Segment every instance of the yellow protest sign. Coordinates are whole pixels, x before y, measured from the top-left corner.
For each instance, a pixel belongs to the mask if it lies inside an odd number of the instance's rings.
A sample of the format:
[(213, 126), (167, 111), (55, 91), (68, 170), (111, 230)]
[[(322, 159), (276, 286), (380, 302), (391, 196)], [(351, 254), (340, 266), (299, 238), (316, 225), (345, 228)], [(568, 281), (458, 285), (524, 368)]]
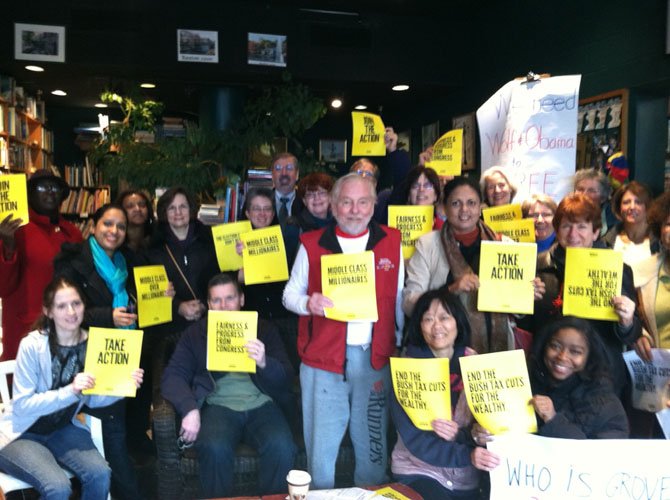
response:
[(568, 247), (566, 251), (565, 275), (563, 291), (563, 302), (562, 311), (564, 315), (570, 315), (582, 318), (619, 321), (611, 302), (612, 297), (621, 295), (623, 268), (623, 253), (612, 249), (574, 248)]
[(322, 294), (333, 301), (334, 307), (325, 309), (325, 316), (330, 319), (347, 322), (352, 321), (377, 321), (378, 315), (376, 297), (374, 262), (374, 253), (370, 251), (360, 253), (346, 254), (334, 254), (321, 256), (321, 268)]
[(499, 434), (507, 432), (536, 432), (537, 428), (534, 410), (530, 402), (532, 395), (524, 352), (520, 350), (508, 351), (462, 357), (459, 359), (466, 397), (468, 405), (477, 422), (493, 434)]
[(534, 291), (533, 282), (536, 272), (537, 246), (533, 243), (509, 243), (494, 241), (482, 241), (480, 253), (478, 301), (477, 306), (479, 311), (527, 314), (532, 314), (534, 310)]
[(396, 206), (392, 205), (388, 207), (388, 226), (399, 229), (401, 233), (401, 242), (404, 259), (408, 259), (414, 254), (416, 241), (420, 236), (431, 231), (434, 223), (434, 205), (425, 206), (413, 205)]
[(256, 373), (256, 362), (248, 356), (248, 352), (244, 347), (247, 342), (257, 337), (258, 317), (258, 311), (215, 311), (209, 310), (207, 324), (207, 359), (206, 366), (208, 371), (222, 371)]
[(386, 486), (386, 487), (379, 489), (374, 492), (376, 497), (380, 497), (387, 498), (395, 500), (410, 500), (410, 498), (399, 492), (390, 486)]
[(244, 278), (247, 285), (288, 280), (288, 267), (285, 246), (280, 226), (277, 225), (255, 230), (239, 235), (244, 244), (243, 256)]
[(90, 394), (123, 397), (136, 397), (136, 386), (132, 374), (139, 366), (142, 347), (143, 331), (139, 330), (127, 330), (91, 327), (89, 331), (84, 372), (95, 376), (95, 386), (91, 389), (81, 391), (86, 395)]
[(140, 266), (133, 269), (137, 294), (138, 320), (138, 326), (141, 328), (158, 324), (166, 323), (172, 321), (172, 298), (166, 295), (169, 282), (164, 266), (160, 265), (154, 266)]
[(236, 244), (240, 239), (240, 235), (252, 231), (251, 221), (245, 220), (243, 221), (235, 222), (212, 226), (212, 232), (218, 264), (221, 271), (235, 271), (243, 268), (243, 260), (236, 250)]
[(499, 222), (495, 223), (491, 228), (498, 233), (508, 237), (517, 242), (535, 243), (535, 233), (534, 220), (527, 218), (525, 219), (517, 219)]
[(522, 219), (522, 210), (520, 204), (506, 204), (506, 205), (484, 208), (482, 211), (482, 217), (486, 225), (498, 233), (498, 224), (502, 222)]
[(430, 161), (426, 162), (426, 166), (434, 169), (439, 176), (457, 176), (461, 175), (463, 150), (463, 129), (456, 129), (448, 132), (443, 135), (437, 140), (433, 146), (433, 153)]
[(10, 213), (14, 219), (21, 218), (23, 226), (29, 222), (29, 217), (27, 197), (26, 174), (10, 174), (8, 175), (0, 175), (0, 221), (4, 220)]
[(449, 358), (436, 358), (420, 359), (391, 357), (390, 366), (394, 391), (397, 400), (415, 426), (420, 429), (429, 431), (433, 430), (431, 423), (435, 418), (451, 420), (451, 404)]
[(352, 112), (353, 133), (352, 142), (352, 156), (385, 156), (386, 150), (384, 138), (385, 132), (385, 128), (380, 116), (375, 114), (362, 112)]

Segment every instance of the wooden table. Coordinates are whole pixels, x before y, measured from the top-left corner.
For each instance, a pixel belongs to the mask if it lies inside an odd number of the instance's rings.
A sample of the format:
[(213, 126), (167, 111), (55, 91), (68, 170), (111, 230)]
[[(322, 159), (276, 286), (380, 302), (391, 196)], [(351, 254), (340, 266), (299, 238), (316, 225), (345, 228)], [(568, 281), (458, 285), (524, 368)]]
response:
[[(389, 486), (406, 496), (411, 500), (424, 500), (419, 494), (409, 487), (400, 483), (389, 483), (387, 484), (364, 488), (373, 491)], [(243, 496), (212, 499), (213, 500), (285, 500), (287, 496), (287, 492), (283, 494), (279, 494), (260, 496)]]

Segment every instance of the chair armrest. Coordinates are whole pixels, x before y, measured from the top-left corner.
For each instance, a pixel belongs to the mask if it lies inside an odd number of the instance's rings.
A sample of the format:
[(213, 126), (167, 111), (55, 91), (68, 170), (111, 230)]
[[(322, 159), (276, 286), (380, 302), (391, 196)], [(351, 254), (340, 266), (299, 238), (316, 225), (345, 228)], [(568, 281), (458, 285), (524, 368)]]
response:
[(158, 471), (159, 498), (168, 499), (179, 499), (184, 486), (181, 469), (181, 452), (178, 447), (177, 441), (179, 425), (177, 415), (172, 404), (160, 396), (156, 396), (154, 400), (153, 421), (153, 439), (156, 446)]

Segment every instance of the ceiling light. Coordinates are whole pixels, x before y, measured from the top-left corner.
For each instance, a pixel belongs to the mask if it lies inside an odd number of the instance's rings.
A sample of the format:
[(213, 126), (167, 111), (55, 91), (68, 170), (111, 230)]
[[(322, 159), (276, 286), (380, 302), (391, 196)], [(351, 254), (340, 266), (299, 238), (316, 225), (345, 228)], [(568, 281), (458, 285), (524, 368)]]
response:
[(45, 70), (42, 67), (34, 65), (28, 65), (24, 67), (26, 68), (24, 69), (35, 72), (42, 72)]
[(58, 96), (66, 96), (67, 94), (65, 91), (58, 89), (51, 91), (51, 94)]
[(367, 106), (365, 105), (359, 105), (355, 106), (355, 109), (358, 110), (363, 110), (367, 109)]
[(409, 85), (404, 84), (400, 84), (392, 87), (392, 90), (395, 91), (405, 91), (409, 89)]
[(156, 88), (156, 84), (147, 82), (145, 83), (141, 83), (140, 86), (142, 88), (148, 89), (152, 89)]
[(336, 98), (331, 101), (331, 107), (332, 107), (336, 109), (341, 107), (343, 103), (341, 99), (337, 98)]
[(103, 103), (97, 103), (93, 105), (95, 106), (93, 107), (100, 108), (107, 108), (108, 106), (107, 104)]

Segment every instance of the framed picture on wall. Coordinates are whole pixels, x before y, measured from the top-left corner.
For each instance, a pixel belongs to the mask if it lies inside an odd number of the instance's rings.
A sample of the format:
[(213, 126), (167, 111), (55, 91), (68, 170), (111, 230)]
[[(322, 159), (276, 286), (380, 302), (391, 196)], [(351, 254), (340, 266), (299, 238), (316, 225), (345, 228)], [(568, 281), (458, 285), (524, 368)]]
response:
[(247, 47), (248, 59), (248, 64), (253, 65), (287, 67), (287, 36), (283, 35), (254, 33), (248, 33), (248, 43)]
[(347, 141), (345, 140), (321, 139), (323, 140), (319, 140), (319, 160), (329, 163), (344, 163), (347, 159)]
[(207, 31), (187, 29), (177, 29), (177, 36), (178, 61), (184, 62), (219, 63), (218, 50), (218, 31)]
[(628, 89), (619, 89), (592, 97), (580, 99), (578, 111), (577, 142), (577, 158), (576, 169), (591, 168), (604, 170), (608, 157), (617, 152), (627, 153), (627, 141), (628, 107), (629, 93)]
[(425, 151), (427, 147), (433, 146), (439, 137), (439, 121), (426, 125), (422, 126), (422, 147), (421, 151)]
[(411, 157), (411, 130), (405, 130), (407, 131), (398, 132), (398, 141), (397, 145), (398, 149), (405, 150)]
[(65, 62), (65, 26), (57, 26), (33, 24), (15, 23), (15, 59), (20, 60), (24, 60), (54, 62)]
[(476, 167), (476, 136), (475, 132), (476, 122), (476, 117), (474, 112), (458, 116), (452, 118), (452, 129), (463, 129), (463, 145), (462, 166), (462, 170), (467, 171), (474, 170)]

